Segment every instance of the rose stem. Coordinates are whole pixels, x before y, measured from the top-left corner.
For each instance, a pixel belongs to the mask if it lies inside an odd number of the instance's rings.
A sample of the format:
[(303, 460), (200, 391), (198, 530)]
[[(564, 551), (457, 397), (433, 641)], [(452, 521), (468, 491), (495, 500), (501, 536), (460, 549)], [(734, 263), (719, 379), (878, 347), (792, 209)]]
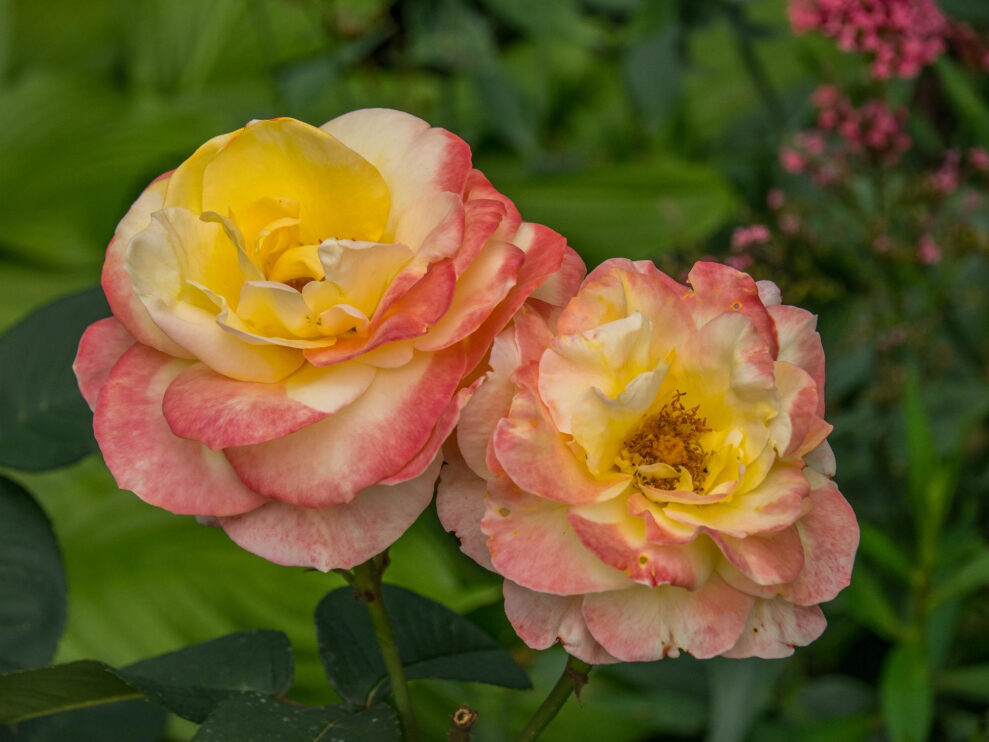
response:
[(415, 717), (401, 659), (387, 615), (383, 599), (381, 585), (382, 574), (387, 563), (387, 554), (381, 554), (353, 568), (353, 585), (367, 605), (388, 674), (396, 706), (401, 720), (405, 742), (417, 742), (418, 736)]
[(588, 681), (588, 674), (593, 666), (572, 656), (568, 656), (567, 662), (559, 679), (544, 701), (531, 718), (526, 726), (516, 738), (516, 742), (529, 742), (536, 739), (562, 708), (572, 692), (579, 696), (580, 690)]

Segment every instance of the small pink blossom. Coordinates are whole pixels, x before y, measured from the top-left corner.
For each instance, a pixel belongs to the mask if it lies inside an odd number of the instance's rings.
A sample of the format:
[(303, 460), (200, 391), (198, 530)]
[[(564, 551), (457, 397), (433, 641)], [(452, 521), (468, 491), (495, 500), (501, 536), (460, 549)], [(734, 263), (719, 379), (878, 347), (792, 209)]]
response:
[(790, 147), (783, 147), (780, 152), (780, 161), (783, 169), (792, 174), (798, 174), (804, 171), (806, 164), (804, 159), (797, 151)]
[(744, 271), (752, 265), (754, 259), (749, 255), (744, 254), (740, 255), (734, 255), (726, 257), (724, 261), (725, 264), (739, 271)]
[(930, 234), (924, 234), (920, 239), (917, 251), (917, 258), (922, 264), (929, 265), (934, 264), (940, 261), (942, 257), (942, 251)]
[(767, 194), (767, 203), (769, 207), (775, 210), (782, 208), (785, 202), (785, 196), (782, 190), (778, 188), (772, 188)]
[(989, 170), (989, 152), (980, 147), (968, 149), (967, 155), (969, 164), (978, 171), (985, 171)]

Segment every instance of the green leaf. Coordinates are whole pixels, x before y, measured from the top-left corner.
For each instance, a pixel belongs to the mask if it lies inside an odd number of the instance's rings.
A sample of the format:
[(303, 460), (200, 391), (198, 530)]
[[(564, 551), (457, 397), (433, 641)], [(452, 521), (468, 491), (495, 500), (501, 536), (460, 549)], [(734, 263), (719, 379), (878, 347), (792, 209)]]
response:
[(58, 546), (50, 523), (45, 513), (26, 490), (0, 475), (0, 664), (27, 667), (36, 667), (48, 663), (52, 658), (64, 628), (66, 616), (66, 579)]
[(903, 394), (902, 412), (906, 441), (906, 456), (908, 464), (907, 480), (910, 499), (914, 510), (914, 517), (922, 523), (928, 515), (924, 500), (929, 478), (933, 472), (937, 461), (935, 449), (935, 441), (929, 418), (924, 408), (920, 388), (919, 374), (915, 367), (909, 367)]
[(869, 523), (860, 520), (860, 550), (876, 564), (884, 568), (890, 574), (900, 578), (905, 581), (909, 581), (913, 568), (909, 559), (903, 551), (889, 535)]
[(369, 740), (376, 742), (397, 742), (401, 739), (397, 716), (389, 706), (379, 703), (357, 713), (350, 713), (340, 706), (316, 708), (303, 707), (278, 700), (255, 695), (245, 695), (225, 701), (211, 714), (193, 738), (194, 742), (287, 742), (363, 742)]
[(948, 101), (955, 111), (961, 124), (969, 129), (984, 146), (989, 146), (989, 108), (962, 69), (943, 55), (934, 63)]
[(80, 394), (71, 366), (83, 331), (91, 322), (111, 314), (100, 288), (93, 288), (63, 298), (32, 313), (0, 338), (0, 386), (4, 391), (0, 399), (0, 465), (29, 470), (51, 469), (71, 463), (97, 449), (92, 432), (92, 415)]
[(902, 634), (902, 625), (881, 584), (860, 559), (855, 565), (851, 582), (846, 591), (847, 606), (852, 614), (861, 622), (883, 637), (894, 640)]
[[(435, 678), (471, 681), (522, 689), (531, 687), (526, 675), (504, 650), (482, 631), (466, 619), (442, 605), (408, 590), (389, 585), (383, 585), (384, 601), (408, 679)], [(326, 673), (335, 690), (352, 703), (367, 706), (389, 693), (387, 674), (366, 606), (363, 601), (355, 599), (352, 588), (342, 588), (329, 593), (316, 609), (316, 623), (320, 652)]]
[(937, 690), (957, 697), (966, 698), (979, 702), (989, 703), (989, 663), (985, 664), (956, 668), (938, 673), (935, 677), (934, 684)]
[[(115, 702), (88, 708), (80, 708), (22, 722), (17, 725), (15, 740), (26, 742), (108, 742), (158, 742), (163, 739), (168, 714), (164, 709), (145, 700), (128, 700)], [(0, 732), (0, 740), (4, 739)]]
[(962, 597), (974, 591), (989, 585), (989, 547), (984, 547), (981, 552), (969, 561), (960, 566), (946, 579), (935, 587), (930, 597), (931, 603), (935, 605), (955, 597)]
[(770, 689), (781, 668), (780, 663), (768, 663), (758, 659), (728, 660), (720, 658), (708, 662), (708, 668), (711, 690), (707, 742), (733, 742), (745, 739), (750, 728), (765, 707)]
[(251, 691), (269, 695), (285, 694), (292, 684), (293, 666), (291, 647), (287, 637), (279, 631), (255, 630), (234, 634), (136, 663), (115, 673), (132, 686), (178, 715), (195, 722), (202, 722), (219, 703), (231, 697)]
[(880, 678), (880, 698), (887, 732), (893, 742), (921, 742), (927, 740), (933, 717), (933, 693), (928, 664), (923, 648), (917, 644), (905, 644), (896, 647), (886, 655)]
[(89, 660), (75, 662), (33, 670), (17, 671), (0, 675), (0, 724), (7, 724), (65, 711), (143, 697), (140, 692), (115, 675), (112, 669), (100, 662)]

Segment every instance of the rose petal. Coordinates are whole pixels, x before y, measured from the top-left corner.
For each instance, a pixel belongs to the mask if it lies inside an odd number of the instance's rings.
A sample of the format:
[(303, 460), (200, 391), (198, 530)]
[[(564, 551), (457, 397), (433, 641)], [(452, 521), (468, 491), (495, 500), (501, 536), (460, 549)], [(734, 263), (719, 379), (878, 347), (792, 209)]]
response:
[(693, 289), (692, 300), (688, 301), (692, 308), (696, 325), (700, 327), (725, 312), (738, 312), (749, 317), (754, 327), (768, 348), (772, 358), (776, 358), (779, 350), (774, 323), (761, 300), (759, 290), (754, 280), (748, 275), (726, 265), (710, 262), (697, 262), (688, 275), (688, 282)]
[(455, 533), (460, 540), (462, 551), (486, 569), (494, 571), (487, 545), (487, 537), (481, 530), (480, 525), (485, 513), (486, 482), (468, 468), (454, 445), (446, 448), (446, 463), (443, 468), (437, 490), (436, 506), (438, 516), (444, 528)]
[(121, 322), (114, 317), (110, 317), (92, 323), (82, 335), (73, 367), (82, 395), (91, 409), (95, 409), (99, 393), (106, 382), (111, 370), (119, 359), (134, 343), (135, 339)]
[(825, 358), (820, 336), (816, 331), (817, 317), (805, 310), (790, 305), (771, 306), (768, 311), (774, 322), (779, 340), (779, 353), (776, 360), (788, 362), (805, 370), (815, 382), (818, 392), (817, 415), (824, 417)]
[(809, 644), (818, 638), (826, 627), (826, 621), (819, 607), (794, 605), (778, 598), (771, 600), (756, 598), (745, 625), (736, 645), (722, 655), (731, 658), (759, 657), (769, 659), (786, 657), (792, 655), (795, 647)]
[(791, 526), (780, 531), (769, 534), (755, 534), (741, 539), (715, 532), (711, 532), (711, 537), (731, 564), (756, 583), (762, 585), (774, 585), (792, 580), (799, 574), (805, 563), (805, 558), (797, 526)]

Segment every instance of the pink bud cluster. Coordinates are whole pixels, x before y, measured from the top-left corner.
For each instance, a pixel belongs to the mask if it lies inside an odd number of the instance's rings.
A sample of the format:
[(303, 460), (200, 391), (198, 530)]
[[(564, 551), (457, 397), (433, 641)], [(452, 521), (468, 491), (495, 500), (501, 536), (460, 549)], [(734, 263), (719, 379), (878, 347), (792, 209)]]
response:
[(790, 0), (789, 11), (791, 24), (796, 34), (814, 30), (835, 39), (842, 50), (862, 52), (873, 55), (872, 73), (878, 80), (894, 77), (914, 78), (923, 67), (934, 61), (946, 49), (946, 38), (951, 29), (950, 23), (931, 0)]

